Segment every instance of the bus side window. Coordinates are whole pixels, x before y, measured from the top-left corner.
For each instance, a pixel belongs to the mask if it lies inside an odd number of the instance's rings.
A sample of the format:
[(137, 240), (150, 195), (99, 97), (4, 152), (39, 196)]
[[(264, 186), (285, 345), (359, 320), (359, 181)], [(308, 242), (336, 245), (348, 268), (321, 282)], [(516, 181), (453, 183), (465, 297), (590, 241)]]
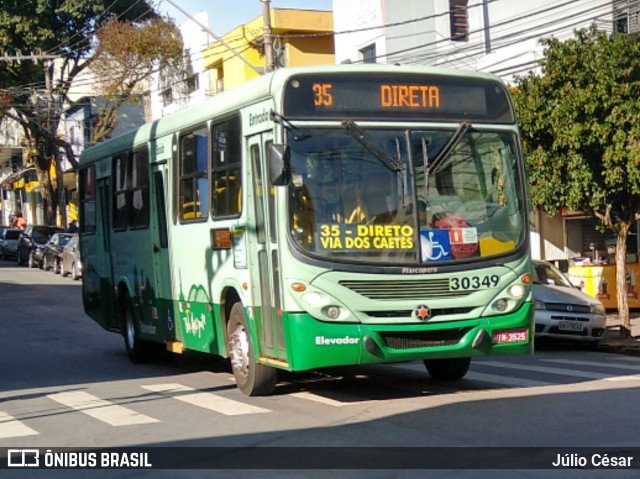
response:
[(205, 218), (209, 209), (208, 176), (208, 132), (205, 127), (183, 135), (180, 139), (180, 181), (179, 186), (180, 208), (180, 220), (192, 220)]
[(211, 208), (213, 217), (221, 217), (236, 216), (240, 214), (242, 210), (241, 142), (240, 119), (236, 116), (221, 123), (215, 124), (212, 129), (211, 183)]

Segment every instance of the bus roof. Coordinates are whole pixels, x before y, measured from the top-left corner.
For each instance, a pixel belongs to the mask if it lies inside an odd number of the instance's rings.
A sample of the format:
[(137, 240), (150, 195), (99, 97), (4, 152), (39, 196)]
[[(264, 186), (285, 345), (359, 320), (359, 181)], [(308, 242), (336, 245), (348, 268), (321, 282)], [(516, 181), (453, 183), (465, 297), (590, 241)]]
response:
[(191, 125), (201, 124), (212, 118), (214, 111), (216, 116), (235, 111), (244, 106), (275, 96), (282, 91), (289, 78), (295, 75), (306, 74), (338, 73), (381, 74), (423, 74), (473, 79), (482, 79), (503, 83), (499, 77), (487, 73), (438, 67), (397, 65), (389, 64), (339, 64), (337, 65), (328, 65), (282, 68), (269, 73), (207, 99), (195, 105), (191, 105), (164, 117), (145, 124), (138, 128), (84, 150), (80, 158), (80, 164), (90, 163), (106, 156), (142, 145), (154, 138), (170, 134)]

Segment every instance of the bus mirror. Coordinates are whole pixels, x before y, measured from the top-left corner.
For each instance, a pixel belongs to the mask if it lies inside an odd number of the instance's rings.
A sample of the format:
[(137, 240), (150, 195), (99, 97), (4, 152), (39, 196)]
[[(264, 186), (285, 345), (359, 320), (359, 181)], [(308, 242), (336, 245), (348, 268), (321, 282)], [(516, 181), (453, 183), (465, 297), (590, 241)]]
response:
[(290, 153), (289, 148), (284, 145), (278, 144), (270, 144), (268, 155), (268, 165), (271, 184), (275, 186), (286, 186), (289, 181), (290, 159)]

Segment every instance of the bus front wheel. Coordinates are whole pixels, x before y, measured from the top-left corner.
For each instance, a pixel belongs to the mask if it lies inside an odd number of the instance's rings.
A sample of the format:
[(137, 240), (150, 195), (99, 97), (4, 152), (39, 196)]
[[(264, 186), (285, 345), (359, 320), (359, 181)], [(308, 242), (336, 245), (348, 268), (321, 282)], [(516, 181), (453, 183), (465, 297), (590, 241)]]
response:
[(425, 366), (429, 374), (434, 380), (443, 381), (453, 381), (458, 380), (465, 376), (470, 366), (471, 359), (467, 357), (468, 358), (458, 358), (442, 359), (424, 360)]
[(228, 339), (227, 349), (236, 383), (241, 392), (248, 396), (267, 395), (274, 391), (277, 380), (277, 370), (271, 367), (257, 363), (254, 354), (254, 347), (248, 327), (245, 313), (242, 304), (238, 302), (232, 308), (229, 321), (227, 325)]

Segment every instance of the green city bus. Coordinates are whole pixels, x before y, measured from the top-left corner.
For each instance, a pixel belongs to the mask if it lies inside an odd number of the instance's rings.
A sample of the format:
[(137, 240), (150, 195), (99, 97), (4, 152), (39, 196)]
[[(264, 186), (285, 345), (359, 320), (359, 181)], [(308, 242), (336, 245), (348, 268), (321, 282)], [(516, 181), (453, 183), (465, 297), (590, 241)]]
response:
[(278, 370), (299, 371), (331, 367), (422, 360), (433, 380), (456, 380), (466, 375), (472, 357), (533, 353), (533, 309), (526, 178), (514, 108), (504, 83), (490, 74), (434, 68), (387, 65), (334, 65), (281, 69), (85, 150), (79, 159), (80, 233), (83, 267), (83, 300), (86, 313), (104, 328), (122, 334), (129, 357), (135, 362), (148, 361), (161, 353), (191, 350), (228, 358), (238, 387), (246, 395), (269, 394), (275, 389)]

